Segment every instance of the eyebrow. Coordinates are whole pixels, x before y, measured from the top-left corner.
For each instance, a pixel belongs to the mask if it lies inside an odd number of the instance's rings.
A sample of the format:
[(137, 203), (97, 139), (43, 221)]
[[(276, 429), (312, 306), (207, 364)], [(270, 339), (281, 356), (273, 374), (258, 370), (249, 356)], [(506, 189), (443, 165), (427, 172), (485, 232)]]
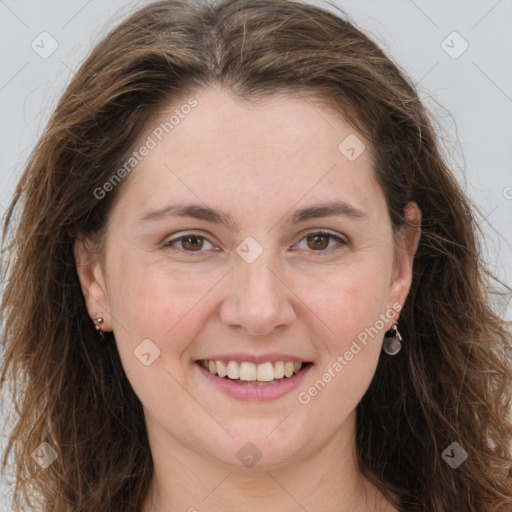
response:
[[(184, 204), (178, 203), (145, 213), (138, 221), (139, 224), (160, 220), (172, 216), (192, 218), (226, 226), (230, 230), (235, 232), (239, 231), (238, 225), (230, 214), (225, 212), (208, 207), (195, 204)], [(293, 213), (285, 216), (284, 219), (287, 223), (296, 224), (312, 219), (334, 216), (344, 216), (354, 219), (364, 219), (368, 216), (362, 211), (350, 204), (344, 201), (335, 201), (324, 204), (313, 206), (294, 211)]]

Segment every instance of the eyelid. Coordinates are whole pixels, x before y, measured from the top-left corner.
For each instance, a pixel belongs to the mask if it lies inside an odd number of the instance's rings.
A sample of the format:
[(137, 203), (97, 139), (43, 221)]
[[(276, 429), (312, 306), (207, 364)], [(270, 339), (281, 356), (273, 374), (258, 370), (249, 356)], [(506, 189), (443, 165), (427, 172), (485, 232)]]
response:
[(299, 235), (299, 241), (303, 239), (305, 237), (311, 234), (322, 234), (331, 236), (334, 238), (338, 238), (343, 241), (343, 242), (348, 243), (347, 237), (341, 233), (333, 232), (327, 229), (319, 228), (313, 228), (305, 231)]
[[(176, 242), (188, 236), (194, 236), (202, 239), (213, 245), (215, 245), (207, 236), (194, 231), (187, 231), (189, 232), (178, 233), (170, 239), (166, 239), (161, 245), (161, 248), (166, 249), (183, 254), (190, 254), (194, 256), (198, 256), (207, 251), (189, 251), (173, 247), (171, 244)], [(334, 239), (343, 246), (349, 243), (345, 236), (341, 234), (331, 232), (321, 228), (312, 228), (300, 234), (297, 240), (293, 245), (295, 245), (301, 242), (310, 234), (326, 235)], [(312, 253), (318, 256), (329, 254), (339, 248), (334, 247), (329, 249), (315, 251), (313, 250), (307, 251), (308, 253)]]
[(181, 233), (183, 234), (178, 233), (171, 238), (167, 238), (160, 244), (160, 248), (170, 250), (177, 253), (190, 255), (194, 256), (198, 256), (204, 253), (206, 251), (187, 251), (183, 249), (173, 247), (172, 243), (174, 243), (188, 236), (194, 236), (202, 239), (215, 246), (215, 245), (207, 236), (194, 231), (188, 231)]
[[(322, 235), (326, 235), (336, 240), (342, 246), (348, 245), (348, 239), (344, 235), (320, 228), (313, 228), (301, 233), (295, 245), (301, 242), (309, 235), (315, 234)], [(340, 247), (332, 247), (329, 249), (320, 250), (316, 251), (312, 250), (306, 252), (311, 253), (317, 256), (328, 255), (335, 251), (340, 249)]]

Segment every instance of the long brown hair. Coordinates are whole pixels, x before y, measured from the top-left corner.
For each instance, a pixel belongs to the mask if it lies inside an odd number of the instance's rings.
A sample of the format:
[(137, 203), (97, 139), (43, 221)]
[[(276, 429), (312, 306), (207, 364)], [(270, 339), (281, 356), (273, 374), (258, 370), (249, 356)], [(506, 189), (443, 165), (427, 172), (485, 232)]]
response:
[[(371, 144), (375, 173), (386, 197), (394, 229), (404, 223), (404, 206), (414, 200), (422, 210), (422, 234), (414, 264), (413, 284), (399, 321), (405, 347), (396, 357), (382, 357), (371, 385), (357, 409), (357, 450), (360, 469), (385, 495), (398, 497), (400, 511), (451, 512), (492, 512), (512, 508), (511, 336), (489, 305), (490, 279), (481, 259), (473, 209), (442, 158), (431, 122), (408, 77), (340, 12), (339, 16), (325, 9), (288, 0), (231, 0), (207, 4), (180, 0), (167, 0), (143, 7), (110, 33), (93, 51), (68, 86), (30, 158), (6, 216), (4, 228), (3, 362), (0, 382), (15, 402), (16, 413), (3, 463), (4, 471), (10, 454), (14, 455), (17, 506), (25, 502), (43, 512), (139, 512), (152, 476), (153, 467), (141, 405), (125, 375), (111, 334), (100, 342), (87, 313), (73, 258), (73, 242), (80, 236), (100, 237), (114, 201), (123, 187), (122, 183), (101, 199), (94, 193), (121, 167), (153, 114), (162, 106), (211, 84), (218, 84), (240, 98), (253, 101), (280, 92), (309, 92), (343, 114)], [(467, 460), (455, 469), (442, 459), (443, 450), (456, 441), (467, 453)], [(44, 471), (31, 455), (45, 441), (57, 452), (57, 459)]]

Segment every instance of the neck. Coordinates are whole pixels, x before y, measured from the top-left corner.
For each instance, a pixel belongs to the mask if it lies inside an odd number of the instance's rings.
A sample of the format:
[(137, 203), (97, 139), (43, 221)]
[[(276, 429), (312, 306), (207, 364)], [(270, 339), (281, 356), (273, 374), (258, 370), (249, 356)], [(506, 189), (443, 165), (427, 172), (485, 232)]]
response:
[(148, 430), (154, 465), (154, 476), (141, 512), (237, 512), (241, 510), (265, 510), (275, 512), (295, 512), (299, 510), (321, 510), (337, 512), (390, 512), (397, 511), (382, 496), (376, 488), (358, 472), (355, 457), (354, 414), (330, 440), (319, 449), (315, 447), (308, 453), (304, 453), (277, 464), (265, 465), (262, 460), (250, 468), (225, 464), (193, 450), (153, 426), (153, 431)]

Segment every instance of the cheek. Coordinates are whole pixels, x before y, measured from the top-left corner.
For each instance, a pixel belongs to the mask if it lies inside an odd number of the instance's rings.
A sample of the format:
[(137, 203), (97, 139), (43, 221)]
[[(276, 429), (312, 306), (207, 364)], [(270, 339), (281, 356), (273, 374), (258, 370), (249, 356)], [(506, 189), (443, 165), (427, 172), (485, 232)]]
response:
[[(354, 255), (347, 263), (319, 279), (302, 281), (300, 295), (307, 298), (307, 302), (311, 309), (323, 322), (325, 326), (324, 332), (331, 341), (327, 346), (337, 351), (343, 349), (367, 329), (375, 328), (380, 331), (385, 331), (381, 316), (385, 314), (389, 299), (392, 259), (384, 256), (375, 259), (375, 255), (358, 253)], [(298, 287), (302, 278), (298, 278), (297, 283)]]
[(174, 369), (179, 368), (181, 355), (203, 326), (206, 319), (209, 295), (209, 290), (214, 289), (216, 283), (221, 283), (223, 272), (217, 271), (212, 272), (192, 273), (185, 267), (172, 267), (164, 261), (151, 261), (143, 251), (120, 250), (111, 262), (111, 268), (115, 269), (110, 276), (109, 291), (111, 311), (113, 318), (115, 336), (123, 362), (128, 367), (133, 364), (133, 352), (144, 340), (149, 339), (160, 351), (161, 360)]
[[(218, 323), (217, 312), (230, 291), (225, 288), (232, 283), (227, 266), (214, 266), (199, 273), (193, 264), (171, 265), (165, 258), (152, 261), (145, 252), (125, 249), (111, 252), (109, 288), (110, 305), (114, 322), (114, 332), (125, 371), (140, 369), (140, 363), (132, 356), (143, 340), (149, 339), (160, 351), (160, 362), (177, 376), (183, 372), (187, 350), (210, 322)], [(375, 334), (375, 325), (387, 304), (391, 259), (370, 250), (349, 255), (343, 264), (332, 266), (318, 264), (283, 268), (282, 277), (292, 291), (287, 300), (295, 301), (297, 311), (296, 324), (288, 327), (314, 344), (323, 364), (330, 364), (351, 349), (354, 340), (358, 340), (370, 328), (372, 335), (367, 337), (366, 344), (360, 342), (361, 350), (349, 365), (370, 367), (376, 365), (383, 333)]]
[[(112, 313), (120, 328), (131, 333), (134, 338), (141, 339), (152, 336), (161, 341), (174, 331), (185, 335), (184, 329), (200, 325), (197, 319), (207, 314), (208, 304), (217, 297), (227, 295), (225, 288), (231, 281), (226, 268), (217, 266), (199, 272), (190, 265), (170, 266), (165, 260), (148, 263), (147, 255), (136, 251), (120, 250), (110, 263), (114, 271), (111, 275), (109, 290), (110, 304)], [(305, 307), (303, 314), (307, 316), (313, 313), (326, 324), (325, 334), (330, 331), (339, 339), (346, 339), (357, 334), (361, 330), (374, 324), (388, 299), (391, 259), (368, 252), (351, 255), (344, 264), (329, 268), (319, 265), (312, 271), (303, 267), (289, 268), (281, 274), (293, 292), (288, 300), (295, 301), (294, 293)], [(190, 322), (194, 317), (197, 322)]]
[(298, 402), (307, 407), (313, 416), (321, 416), (326, 411), (330, 411), (328, 420), (320, 428), (329, 430), (334, 425), (343, 423), (361, 400), (373, 379), (381, 352), (381, 345), (385, 330), (386, 309), (388, 296), (387, 279), (388, 274), (383, 271), (384, 267), (375, 268), (369, 272), (358, 272), (355, 264), (349, 272), (339, 272), (335, 278), (330, 280), (329, 286), (323, 286), (323, 294), (317, 287), (317, 292), (311, 297), (312, 309), (325, 327), (319, 329), (317, 333), (320, 347), (319, 362), (315, 373), (305, 381), (297, 396)]

